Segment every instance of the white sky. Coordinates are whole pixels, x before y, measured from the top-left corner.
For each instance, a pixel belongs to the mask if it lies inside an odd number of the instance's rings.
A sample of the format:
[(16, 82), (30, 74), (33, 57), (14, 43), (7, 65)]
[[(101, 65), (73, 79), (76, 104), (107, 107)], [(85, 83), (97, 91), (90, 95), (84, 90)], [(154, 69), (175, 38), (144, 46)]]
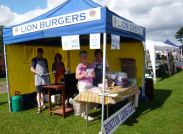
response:
[[(159, 41), (164, 41), (167, 39), (169, 39), (177, 43), (177, 42), (174, 36), (177, 30), (182, 26), (183, 26), (183, 0), (108, 0), (108, 8), (113, 11), (122, 16), (140, 25), (145, 27), (147, 31), (147, 39), (149, 39)], [(12, 25), (17, 24), (21, 22), (26, 21), (35, 17), (43, 13), (65, 1), (66, 0), (47, 0), (47, 7), (46, 9), (36, 8), (35, 9), (30, 11), (23, 14), (19, 14), (11, 11), (11, 9), (6, 6), (0, 5), (0, 25)], [(101, 4), (103, 4), (104, 0), (92, 0)]]

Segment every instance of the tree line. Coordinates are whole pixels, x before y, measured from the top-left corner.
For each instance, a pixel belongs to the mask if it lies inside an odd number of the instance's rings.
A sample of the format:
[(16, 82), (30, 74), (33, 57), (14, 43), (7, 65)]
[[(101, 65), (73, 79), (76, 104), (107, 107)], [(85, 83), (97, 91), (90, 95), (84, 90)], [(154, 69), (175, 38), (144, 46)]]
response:
[(180, 42), (181, 42), (183, 48), (183, 25), (176, 33), (175, 38)]

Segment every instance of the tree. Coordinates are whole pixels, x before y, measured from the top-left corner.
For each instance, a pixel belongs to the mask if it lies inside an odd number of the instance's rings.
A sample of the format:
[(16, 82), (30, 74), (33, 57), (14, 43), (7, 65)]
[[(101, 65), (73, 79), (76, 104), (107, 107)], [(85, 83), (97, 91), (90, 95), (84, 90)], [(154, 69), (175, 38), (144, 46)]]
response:
[(175, 36), (177, 40), (181, 42), (183, 48), (183, 26), (177, 31)]
[(3, 49), (4, 51), (3, 46), (3, 27), (5, 26), (0, 25), (0, 55), (3, 55), (4, 52)]

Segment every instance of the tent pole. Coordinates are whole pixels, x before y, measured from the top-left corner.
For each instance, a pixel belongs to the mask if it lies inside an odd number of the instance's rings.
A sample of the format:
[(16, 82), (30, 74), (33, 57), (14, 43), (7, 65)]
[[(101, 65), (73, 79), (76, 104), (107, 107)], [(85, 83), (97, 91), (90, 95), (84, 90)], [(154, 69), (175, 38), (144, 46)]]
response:
[(8, 93), (8, 100), (9, 108), (9, 112), (11, 112), (11, 105), (10, 94), (9, 87), (8, 74), (7, 61), (6, 47), (4, 44), (4, 55), (5, 65), (6, 79), (6, 85)]
[(182, 60), (182, 55), (183, 57), (182, 52), (182, 45), (181, 48), (181, 62)]
[(167, 58), (168, 71), (169, 77), (171, 75), (170, 68), (169, 55), (168, 54), (169, 54), (167, 50)]
[(156, 55), (157, 57), (156, 53), (155, 51), (155, 58), (154, 62), (155, 60), (153, 69), (154, 75), (154, 82), (156, 85), (157, 80), (156, 71), (157, 73), (156, 66)]
[(146, 65), (146, 61), (145, 61), (147, 58), (146, 59), (147, 53), (145, 43), (146, 42), (143, 42), (144, 50), (144, 64), (143, 68), (142, 77), (143, 78), (142, 83), (142, 96), (145, 96), (145, 79)]
[(100, 133), (102, 134), (103, 133), (103, 129), (104, 115), (104, 96), (106, 85), (105, 77), (106, 75), (106, 33), (103, 33), (103, 79), (102, 84), (103, 82), (103, 87), (102, 102), (102, 109), (101, 124), (101, 132)]

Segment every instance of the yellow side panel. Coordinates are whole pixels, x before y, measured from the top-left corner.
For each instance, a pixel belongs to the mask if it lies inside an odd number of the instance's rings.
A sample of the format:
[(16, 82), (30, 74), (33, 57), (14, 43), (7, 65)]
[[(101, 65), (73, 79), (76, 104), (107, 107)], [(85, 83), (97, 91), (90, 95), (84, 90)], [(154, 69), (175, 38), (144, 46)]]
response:
[(120, 71), (121, 69), (121, 63), (119, 59), (120, 58), (132, 58), (136, 60), (137, 72), (136, 77), (137, 75), (137, 82), (139, 87), (142, 87), (143, 83), (144, 69), (144, 50), (143, 46), (141, 42), (137, 42), (133, 43), (125, 43), (121, 44), (120, 49), (121, 50), (115, 50), (111, 51), (110, 47), (108, 47), (107, 52), (107, 58), (110, 66), (112, 70), (116, 71)]
[[(44, 56), (48, 61), (49, 71), (51, 71), (52, 65), (52, 64), (54, 61), (54, 57), (56, 53), (61, 53), (63, 57), (63, 61), (65, 64), (66, 65), (67, 58), (67, 54), (66, 51), (62, 51), (61, 47), (40, 46), (34, 45), (35, 46), (25, 45), (10, 45), (8, 46), (7, 47), (7, 60), (8, 72), (9, 86), (10, 90), (10, 94), (12, 97), (15, 93), (15, 91), (19, 91), (21, 95), (22, 94), (30, 93), (35, 91), (34, 82), (34, 76), (32, 72), (30, 71), (31, 61), (33, 57), (36, 57), (37, 53), (37, 48), (39, 47), (43, 48), (44, 52)], [(50, 75), (50, 78), (52, 82), (53, 80), (53, 75)]]

